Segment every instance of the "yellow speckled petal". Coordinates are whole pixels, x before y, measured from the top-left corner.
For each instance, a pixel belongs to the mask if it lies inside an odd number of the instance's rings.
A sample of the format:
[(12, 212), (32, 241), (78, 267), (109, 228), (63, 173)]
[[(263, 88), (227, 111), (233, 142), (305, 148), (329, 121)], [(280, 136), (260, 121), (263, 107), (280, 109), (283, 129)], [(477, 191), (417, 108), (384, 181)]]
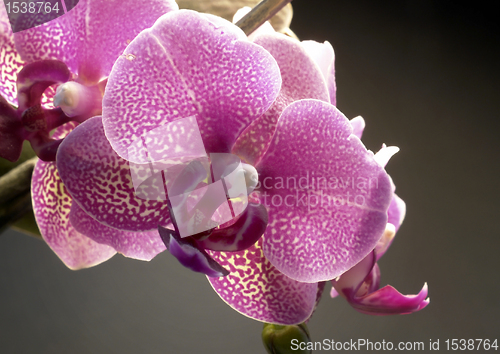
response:
[[(69, 216), (72, 200), (58, 174), (55, 162), (46, 162), (39, 160), (33, 172), (32, 185), (33, 208), (36, 220), (42, 236), (49, 246), (69, 268), (75, 270), (90, 267), (101, 263), (112, 257), (117, 252), (111, 247), (94, 242), (89, 238), (76, 231), (69, 221)], [(74, 123), (69, 123), (58, 130), (56, 137), (61, 137), (74, 127)]]
[(296, 281), (279, 272), (263, 255), (261, 238), (256, 244), (244, 251), (234, 252), (221, 252), (209, 251), (213, 258), (226, 269), (230, 271), (229, 275), (223, 278), (207, 278), (214, 289), (225, 302), (237, 311), (253, 319), (264, 322), (287, 325), (298, 324), (309, 318), (315, 306), (317, 293), (317, 283), (304, 283)]
[(17, 105), (17, 92), (16, 87), (17, 73), (21, 70), (24, 65), (24, 62), (15, 48), (14, 43), (14, 37), (10, 25), (4, 3), (2, 1), (0, 4), (0, 84), (0, 94), (5, 97), (10, 104)]

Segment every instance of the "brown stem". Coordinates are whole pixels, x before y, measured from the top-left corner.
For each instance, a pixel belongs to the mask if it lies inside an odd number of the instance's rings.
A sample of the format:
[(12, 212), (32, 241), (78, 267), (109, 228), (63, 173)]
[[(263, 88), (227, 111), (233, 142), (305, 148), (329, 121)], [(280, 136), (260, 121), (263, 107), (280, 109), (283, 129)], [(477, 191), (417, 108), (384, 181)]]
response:
[(7, 229), (10, 225), (14, 223), (20, 219), (26, 214), (32, 210), (31, 193), (28, 191), (10, 201), (7, 205), (2, 203), (0, 207), (0, 234)]
[(0, 233), (4, 231), (7, 227), (22, 217), (31, 210), (31, 198), (30, 194), (31, 176), (36, 162), (39, 158), (32, 158), (13, 169), (1, 177), (0, 178)]
[(38, 158), (35, 157), (28, 160), (23, 163), (10, 171), (1, 177), (0, 178), (0, 206), (4, 206), (11, 200), (20, 195), (30, 190), (31, 177), (33, 169)]
[(264, 23), (271, 18), (285, 6), (293, 0), (263, 0), (256, 6), (245, 16), (235, 24), (239, 27), (244, 31), (246, 35), (250, 35), (253, 32)]

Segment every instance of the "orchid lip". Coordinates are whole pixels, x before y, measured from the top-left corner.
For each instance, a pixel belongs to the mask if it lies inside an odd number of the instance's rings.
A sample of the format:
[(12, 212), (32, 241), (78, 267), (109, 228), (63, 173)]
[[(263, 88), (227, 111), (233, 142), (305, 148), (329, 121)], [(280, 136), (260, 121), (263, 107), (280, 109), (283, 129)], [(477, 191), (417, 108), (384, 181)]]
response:
[(203, 250), (199, 248), (191, 239), (181, 238), (177, 231), (172, 230), (159, 226), (158, 229), (159, 233), (169, 252), (184, 266), (196, 272), (202, 273), (210, 277), (220, 277), (228, 275), (230, 273)]

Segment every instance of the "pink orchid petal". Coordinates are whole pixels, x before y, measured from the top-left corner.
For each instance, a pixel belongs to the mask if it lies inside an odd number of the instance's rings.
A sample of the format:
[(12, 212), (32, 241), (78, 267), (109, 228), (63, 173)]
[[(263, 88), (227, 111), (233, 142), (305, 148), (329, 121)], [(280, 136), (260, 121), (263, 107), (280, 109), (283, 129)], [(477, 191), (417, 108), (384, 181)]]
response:
[(17, 75), (24, 65), (24, 62), (19, 54), (16, 50), (14, 44), (14, 36), (11, 29), (4, 2), (0, 2), (0, 9), (0, 77), (0, 94), (6, 99), (9, 104), (17, 105), (17, 92), (16, 85)]
[(315, 100), (302, 100), (293, 103), (285, 109), (278, 123), (278, 127), (268, 151), (257, 167), (264, 188), (260, 190), (262, 198), (268, 193), (264, 203), (269, 209), (269, 223), (264, 236), (264, 253), (271, 263), (283, 273), (297, 281), (312, 282), (332, 280), (354, 266), (372, 251), (384, 231), (387, 221), (387, 209), (391, 201), (392, 191), (390, 180), (383, 168), (379, 166), (357, 137), (353, 136), (351, 126), (343, 114), (330, 104)]
[(383, 167), (385, 168), (387, 164), (393, 155), (400, 151), (399, 147), (393, 146), (389, 146), (389, 147), (384, 144), (383, 144), (382, 148), (376, 153), (374, 157), (377, 162), (378, 163)]
[(141, 199), (135, 191), (132, 181), (129, 163), (114, 152), (104, 134), (101, 117), (94, 117), (84, 122), (68, 135), (58, 149), (57, 158), (57, 168), (69, 192), (82, 209), (93, 218), (107, 226), (132, 232), (157, 230), (158, 225), (167, 225), (170, 221), (167, 203), (162, 200), (149, 200)]
[(350, 305), (358, 311), (366, 314), (377, 315), (404, 314), (414, 312), (423, 308), (430, 302), (426, 300), (428, 292), (426, 283), (418, 295), (403, 295), (394, 288), (388, 285), (379, 290), (380, 278), (380, 269), (376, 263), (377, 257), (377, 250), (372, 252), (360, 262), (337, 279), (332, 280), (333, 289), (331, 294), (333, 298), (340, 293), (350, 304)]
[[(101, 263), (112, 257), (117, 252), (111, 247), (95, 242), (77, 231), (70, 222), (69, 217), (72, 200), (60, 178), (54, 162), (44, 162), (39, 160), (34, 168), (32, 180), (32, 189), (33, 208), (36, 220), (42, 236), (49, 246), (69, 268), (75, 270), (90, 267)], [(56, 138), (60, 138), (66, 134), (75, 126), (72, 122), (56, 130)]]
[(134, 156), (128, 156), (128, 148), (137, 139), (150, 131), (176, 119), (189, 117), (197, 114), (197, 121), (207, 152), (229, 152), (237, 136), (253, 121), (267, 110), (275, 99), (281, 85), (279, 70), (274, 59), (261, 47), (249, 42), (241, 30), (229, 22), (211, 15), (206, 15), (187, 10), (180, 10), (161, 17), (151, 29), (143, 31), (127, 48), (124, 55), (118, 59), (109, 78), (103, 102), (103, 121), (107, 137), (116, 152), (121, 156), (137, 162)]
[(386, 228), (382, 236), (378, 242), (375, 248), (376, 260), (378, 261), (385, 253), (388, 249), (392, 243), (395, 236), (396, 230), (394, 225), (390, 223), (387, 223)]
[(350, 120), (350, 124), (351, 124), (353, 130), (353, 134), (357, 136), (360, 140), (362, 137), (362, 136), (365, 126), (366, 125), (364, 119), (360, 116), (358, 116)]
[(339, 277), (338, 279), (332, 280), (332, 283), (337, 292), (347, 297), (355, 295), (363, 284), (364, 280), (369, 276), (376, 263), (376, 257), (374, 252), (370, 252), (366, 257), (353, 267)]
[(269, 35), (259, 35), (254, 42), (270, 52), (276, 60), (280, 69), (283, 82), (280, 92), (275, 102), (267, 112), (251, 124), (240, 136), (233, 147), (232, 152), (251, 164), (257, 164), (267, 150), (276, 129), (277, 122), (282, 112), (288, 105), (297, 100), (309, 98), (321, 100), (329, 102), (328, 90), (318, 67), (297, 40), (288, 37), (282, 34), (277, 33)]
[(16, 47), (24, 60), (30, 62), (42, 59), (57, 59), (66, 63), (71, 70), (85, 80), (96, 82), (101, 78), (108, 75), (116, 58), (122, 53), (128, 43), (133, 40), (140, 31), (151, 26), (162, 15), (170, 11), (179, 9), (174, 0), (123, 0), (118, 3), (104, 0), (81, 0), (74, 8), (63, 16), (37, 27), (26, 30), (15, 34)]
[(142, 260), (149, 261), (154, 258), (157, 254), (163, 252), (166, 248), (159, 235), (157, 230), (146, 232), (129, 232), (108, 227), (100, 223), (91, 217), (80, 208), (77, 203), (72, 203), (69, 218), (72, 225), (77, 231), (98, 243), (107, 245), (112, 247), (118, 252), (122, 254), (126, 257)]
[(214, 289), (227, 304), (244, 315), (259, 321), (276, 324), (291, 325), (303, 322), (310, 317), (316, 303), (317, 291), (317, 284), (297, 282), (278, 271), (264, 256), (262, 249), (262, 239), (245, 251), (235, 252), (220, 252), (208, 251), (217, 262), (230, 271), (229, 275), (224, 278), (208, 278)]
[(330, 296), (334, 298), (340, 294), (349, 300), (353, 296), (363, 296), (377, 290), (379, 288), (380, 280), (380, 270), (377, 263), (373, 263), (376, 261), (375, 252), (372, 252), (360, 262), (338, 278), (331, 281), (333, 286), (330, 292)]
[(302, 45), (308, 53), (314, 60), (320, 68), (327, 85), (330, 97), (330, 102), (334, 105), (336, 105), (336, 93), (335, 70), (335, 54), (333, 48), (329, 42), (320, 43), (315, 41), (308, 40), (306, 41), (302, 41)]
[(356, 293), (356, 297), (361, 297), (371, 293), (379, 289), (380, 283), (380, 276), (381, 274), (380, 269), (377, 263), (375, 263), (369, 274), (365, 278), (359, 287)]
[(430, 301), (427, 297), (428, 295), (428, 288), (426, 283), (420, 291), (417, 295), (404, 295), (399, 292), (392, 286), (388, 285), (363, 297), (352, 299), (350, 303), (356, 310), (362, 313), (373, 315), (375, 315), (409, 314), (420, 310), (426, 307)]
[(394, 192), (393, 198), (389, 207), (388, 212), (388, 223), (395, 225), (395, 231), (397, 232), (403, 221), (406, 213), (406, 205), (404, 201), (398, 196)]
[(13, 162), (18, 160), (21, 154), (24, 139), (23, 138), (23, 127), (16, 111), (3, 96), (0, 96), (0, 157)]

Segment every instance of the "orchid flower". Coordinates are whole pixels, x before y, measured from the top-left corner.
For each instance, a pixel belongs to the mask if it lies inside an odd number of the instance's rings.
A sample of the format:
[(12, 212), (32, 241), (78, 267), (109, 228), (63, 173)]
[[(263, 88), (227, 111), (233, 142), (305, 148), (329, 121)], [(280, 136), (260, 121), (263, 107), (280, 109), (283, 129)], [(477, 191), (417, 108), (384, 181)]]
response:
[[(64, 15), (42, 25), (12, 34), (4, 3), (0, 4), (0, 52), (2, 56), (1, 69), (2, 86), (0, 90), (0, 156), (12, 161), (18, 160), (21, 150), (23, 140), (29, 140), (34, 150), (41, 159), (47, 161), (54, 161), (57, 148), (62, 140), (50, 137), (50, 131), (57, 127), (70, 121), (80, 122), (101, 112), (102, 93), (109, 73), (113, 64), (129, 42), (143, 29), (152, 25), (157, 18), (169, 11), (178, 9), (177, 4), (172, 0), (136, 1), (129, 0), (116, 3), (103, 0), (80, 0), (78, 4)], [(23, 21), (22, 14), (16, 21)], [(59, 85), (55, 93), (53, 85)], [(52, 103), (59, 108), (52, 108)]]
[[(152, 240), (140, 237), (129, 239), (123, 234), (110, 235), (91, 225), (99, 224), (131, 233), (149, 233), (157, 228), (170, 252), (191, 269), (204, 272), (217, 293), (231, 306), (245, 315), (261, 321), (280, 324), (300, 323), (309, 318), (316, 304), (319, 283), (337, 278), (361, 261), (375, 248), (387, 225), (387, 213), (393, 194), (390, 178), (356, 136), (348, 119), (332, 104), (330, 86), (319, 65), (300, 42), (279, 34), (269, 33), (256, 36), (252, 42), (234, 25), (216, 17), (183, 10), (171, 12), (161, 17), (152, 28), (144, 31), (133, 40), (112, 68), (103, 101), (103, 115), (87, 121), (73, 130), (60, 146), (57, 156), (57, 169), (73, 201), (70, 216), (79, 232), (101, 243), (133, 244), (140, 249)], [(196, 119), (207, 153), (232, 153), (252, 167), (261, 184), (250, 196), (256, 208), (265, 207), (267, 216), (257, 212), (243, 215), (231, 225), (221, 227), (201, 236), (182, 238), (177, 234), (167, 203), (156, 200), (143, 200), (137, 196), (130, 175), (130, 163), (150, 163), (145, 155), (129, 148), (153, 130), (180, 119), (193, 115)], [(159, 137), (155, 144), (173, 153), (178, 133), (172, 132)], [(322, 188), (316, 181), (325, 179), (347, 182), (340, 187)], [(247, 233), (246, 229), (264, 221), (268, 226), (259, 233)], [(252, 234), (251, 242), (236, 243), (240, 236)], [(325, 70), (326, 75), (333, 75), (332, 70)], [(306, 179), (308, 187), (300, 184)]]
[[(354, 308), (363, 313), (382, 315), (410, 313), (421, 309), (428, 305), (427, 293), (428, 293), (426, 284), (417, 296), (412, 295), (404, 296), (391, 286), (387, 286), (377, 291), (380, 280), (380, 271), (376, 262), (388, 249), (404, 218), (406, 208), (403, 200), (394, 193), (387, 213), (388, 219), (385, 231), (373, 251), (368, 254), (363, 260), (336, 279), (332, 280), (333, 287), (331, 291), (331, 297), (338, 296), (337, 289), (343, 295)], [(320, 43), (313, 41), (302, 41), (301, 45), (318, 66), (327, 85), (331, 103), (336, 105), (336, 90), (334, 65), (335, 55), (332, 47), (328, 42)], [(374, 157), (378, 164), (384, 168), (392, 156), (400, 150), (394, 146), (386, 147), (384, 143), (382, 149)], [(280, 37), (267, 22), (248, 38), (261, 42), (264, 35), (273, 36), (276, 42)], [(365, 124), (364, 119), (359, 116), (350, 120), (353, 135), (361, 139)], [(245, 8), (236, 13), (234, 22), (248, 12), (250, 8)], [(293, 47), (293, 41), (287, 41), (288, 47)], [(324, 282), (319, 282), (318, 287), (324, 287)], [(396, 188), (391, 180), (392, 190)]]
[[(23, 139), (29, 139), (35, 151), (42, 160), (53, 161), (58, 147), (62, 140), (76, 124), (101, 112), (102, 92), (113, 63), (122, 53), (127, 44), (142, 30), (152, 25), (157, 18), (169, 11), (179, 9), (174, 0), (134, 1), (121, 1), (118, 7), (115, 3), (102, 0), (80, 0), (77, 6), (63, 16), (40, 26), (12, 34), (4, 5), (0, 3), (0, 51), (2, 55), (1, 72), (3, 85), (0, 89), (0, 149), (2, 156), (12, 161), (18, 159)], [(166, 248), (160, 239), (152, 241), (148, 247), (140, 250), (117, 246), (112, 247), (96, 242), (76, 231), (69, 217), (71, 199), (58, 175), (55, 162), (38, 161), (33, 174), (32, 191), (34, 210), (39, 228), (44, 239), (69, 268), (78, 269), (98, 264), (110, 258), (118, 250), (126, 255), (130, 254), (136, 258), (148, 260)], [(119, 232), (97, 223), (98, 227), (111, 234)], [(52, 84), (58, 84), (57, 93), (50, 89)], [(56, 133), (51, 137), (48, 132), (57, 127)], [(60, 107), (51, 109), (52, 101)]]
[[(103, 1), (81, 1), (78, 6), (66, 15), (47, 24), (21, 33), (2, 37), (2, 48), (9, 48), (19, 67), (28, 68), (16, 77), (16, 71), (10, 67), (9, 88), (1, 93), (8, 98), (2, 106), (0, 133), (17, 128), (16, 140), (11, 143), (14, 158), (19, 140), (28, 139), (33, 143), (38, 132), (52, 146), (47, 160), (52, 160), (57, 147), (56, 163), (39, 161), (34, 171), (32, 183), (33, 207), (43, 237), (65, 264), (72, 269), (90, 267), (108, 259), (118, 252), (132, 258), (149, 260), (166, 249), (186, 267), (205, 274), (218, 295), (237, 311), (256, 320), (285, 325), (301, 323), (309, 318), (318, 302), (326, 281), (343, 277), (389, 244), (381, 240), (393, 215), (390, 211), (395, 199), (392, 181), (376, 158), (360, 141), (361, 121), (350, 121), (335, 107), (334, 53), (329, 43), (300, 42), (272, 31), (262, 31), (249, 38), (236, 26), (215, 16), (177, 10), (173, 2), (155, 0), (154, 6), (142, 7), (134, 1), (119, 7), (108, 5)], [(230, 221), (200, 234), (182, 237), (170, 202), (164, 198), (143, 198), (133, 182), (134, 167), (150, 167), (155, 154), (170, 154), (186, 158), (196, 154), (190, 140), (193, 132), (174, 128), (154, 137), (157, 151), (150, 151), (149, 133), (188, 117), (195, 119), (211, 166), (189, 164), (171, 180), (157, 179), (163, 172), (148, 179), (155, 186), (167, 189), (169, 199), (176, 188), (183, 191), (205, 184), (207, 168), (216, 178), (213, 155), (222, 154), (238, 156), (250, 196), (245, 211)], [(54, 98), (61, 118), (53, 125), (41, 98), (45, 89), (55, 83), (63, 83)], [(34, 87), (36, 94), (29, 104), (11, 112), (2, 108), (23, 101), (22, 91), (32, 93)], [(23, 88), (20, 77), (33, 77), (43, 84), (15, 92), (14, 83)], [(21, 115), (39, 109), (29, 134)], [(125, 31), (113, 31), (114, 25), (128, 23)], [(101, 116), (90, 117), (101, 112), (101, 95), (105, 85)], [(48, 139), (49, 126), (58, 130)], [(48, 41), (52, 44), (46, 52), (42, 44)], [(83, 19), (94, 29), (87, 32)], [(43, 74), (40, 79), (27, 69)], [(57, 75), (48, 69), (57, 65)], [(171, 143), (186, 139), (182, 146)], [(139, 148), (148, 145), (147, 154)]]

